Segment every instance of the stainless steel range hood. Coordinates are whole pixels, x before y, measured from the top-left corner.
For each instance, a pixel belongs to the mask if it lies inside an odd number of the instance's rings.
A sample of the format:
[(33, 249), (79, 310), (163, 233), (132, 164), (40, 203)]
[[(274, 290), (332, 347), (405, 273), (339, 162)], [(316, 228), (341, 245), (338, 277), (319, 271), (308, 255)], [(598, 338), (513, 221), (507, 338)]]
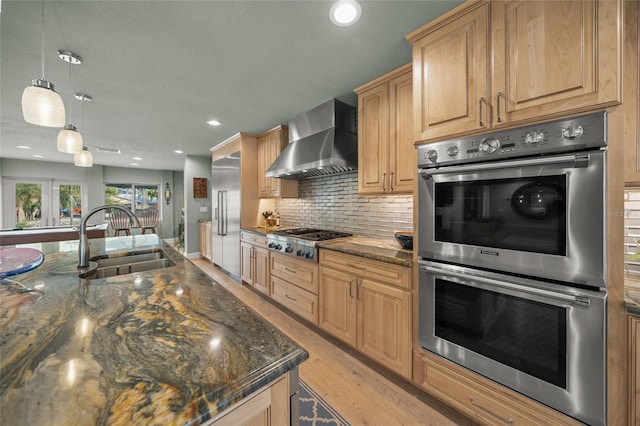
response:
[(293, 179), (301, 179), (348, 172), (356, 170), (358, 161), (357, 144), (356, 109), (336, 99), (332, 99), (307, 112), (300, 114), (289, 121), (289, 143), (266, 172), (265, 176)]

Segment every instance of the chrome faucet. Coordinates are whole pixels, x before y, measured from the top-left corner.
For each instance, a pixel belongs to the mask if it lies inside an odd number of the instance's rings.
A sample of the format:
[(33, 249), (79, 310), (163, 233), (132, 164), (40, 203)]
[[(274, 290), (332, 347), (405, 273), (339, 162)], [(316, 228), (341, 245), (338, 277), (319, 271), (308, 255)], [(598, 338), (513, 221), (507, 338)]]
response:
[(136, 227), (140, 227), (140, 222), (133, 212), (119, 205), (104, 205), (92, 209), (87, 215), (82, 218), (79, 230), (79, 244), (78, 249), (79, 259), (78, 268), (85, 268), (89, 266), (89, 262), (90, 252), (86, 229), (88, 219), (97, 212), (103, 210), (116, 209), (124, 211), (129, 216)]

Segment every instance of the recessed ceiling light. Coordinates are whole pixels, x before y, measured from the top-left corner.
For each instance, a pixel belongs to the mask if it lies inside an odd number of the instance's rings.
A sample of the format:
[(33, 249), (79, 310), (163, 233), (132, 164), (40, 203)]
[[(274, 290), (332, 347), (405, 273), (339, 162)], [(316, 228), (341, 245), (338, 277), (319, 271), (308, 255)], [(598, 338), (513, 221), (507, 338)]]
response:
[(179, 150), (175, 150), (174, 153), (179, 154), (183, 154), (183, 151)]
[(22, 149), (31, 149), (31, 147), (23, 145), (16, 145), (17, 148)]
[(139, 161), (143, 159), (140, 157), (133, 157), (133, 160)]
[(207, 124), (211, 125), (212, 126), (219, 126), (221, 123), (219, 121), (215, 120), (210, 120), (206, 122), (208, 123)]
[(33, 157), (38, 158), (45, 158), (45, 156), (43, 155), (38, 154), (34, 154)]
[(140, 164), (133, 162), (129, 164), (133, 166), (137, 166)]
[(355, 0), (342, 0), (335, 3), (330, 10), (330, 19), (336, 26), (348, 26), (357, 22), (361, 14), (361, 6)]

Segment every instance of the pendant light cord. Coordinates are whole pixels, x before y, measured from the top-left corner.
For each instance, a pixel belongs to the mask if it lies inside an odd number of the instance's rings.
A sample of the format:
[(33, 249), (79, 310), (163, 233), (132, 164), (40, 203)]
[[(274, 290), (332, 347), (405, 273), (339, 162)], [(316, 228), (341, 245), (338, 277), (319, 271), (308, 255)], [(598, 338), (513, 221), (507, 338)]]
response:
[(42, 37), (41, 44), (42, 66), (42, 79), (46, 81), (45, 74), (45, 62), (44, 58), (45, 52), (45, 20), (44, 16), (45, 10), (45, 0), (43, 0), (42, 3), (42, 17), (41, 15), (42, 23)]

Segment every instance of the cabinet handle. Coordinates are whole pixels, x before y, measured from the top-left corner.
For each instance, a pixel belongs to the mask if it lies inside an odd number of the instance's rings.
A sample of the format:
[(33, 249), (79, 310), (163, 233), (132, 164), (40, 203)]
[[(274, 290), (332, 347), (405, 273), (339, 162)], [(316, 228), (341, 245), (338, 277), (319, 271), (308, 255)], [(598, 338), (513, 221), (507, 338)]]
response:
[(500, 420), (505, 423), (509, 424), (513, 424), (516, 422), (511, 418), (506, 418), (506, 419), (486, 408), (476, 403), (473, 397), (469, 396), (469, 399), (472, 405)]
[(285, 267), (284, 268), (285, 270), (291, 273), (295, 274), (298, 272), (295, 270), (290, 270), (289, 268)]
[(504, 97), (504, 94), (501, 92), (497, 92), (496, 98), (497, 116), (497, 120), (500, 124), (503, 121), (502, 118), (501, 110), (500, 105), (501, 105), (500, 100), (501, 97)]
[(394, 190), (393, 186), (393, 182), (394, 172), (391, 172), (390, 175), (389, 184), (390, 182), (390, 191), (393, 191)]
[(485, 125), (485, 123), (483, 119), (483, 104), (485, 103), (485, 99), (484, 97), (480, 97), (479, 102), (479, 123), (480, 127), (484, 127)]
[(382, 187), (383, 191), (386, 191), (385, 180), (386, 182), (386, 173), (383, 173), (382, 178)]
[(362, 266), (350, 263), (347, 263), (347, 266), (355, 268), (362, 270), (366, 270), (366, 267), (364, 266)]
[(353, 297), (353, 280), (352, 278), (349, 282), (349, 295), (352, 299)]
[(361, 288), (361, 280), (357, 279), (356, 282), (356, 294), (357, 300), (361, 300), (360, 292)]
[(285, 298), (286, 298), (293, 301), (297, 301), (297, 299), (289, 296), (288, 294), (285, 294)]

